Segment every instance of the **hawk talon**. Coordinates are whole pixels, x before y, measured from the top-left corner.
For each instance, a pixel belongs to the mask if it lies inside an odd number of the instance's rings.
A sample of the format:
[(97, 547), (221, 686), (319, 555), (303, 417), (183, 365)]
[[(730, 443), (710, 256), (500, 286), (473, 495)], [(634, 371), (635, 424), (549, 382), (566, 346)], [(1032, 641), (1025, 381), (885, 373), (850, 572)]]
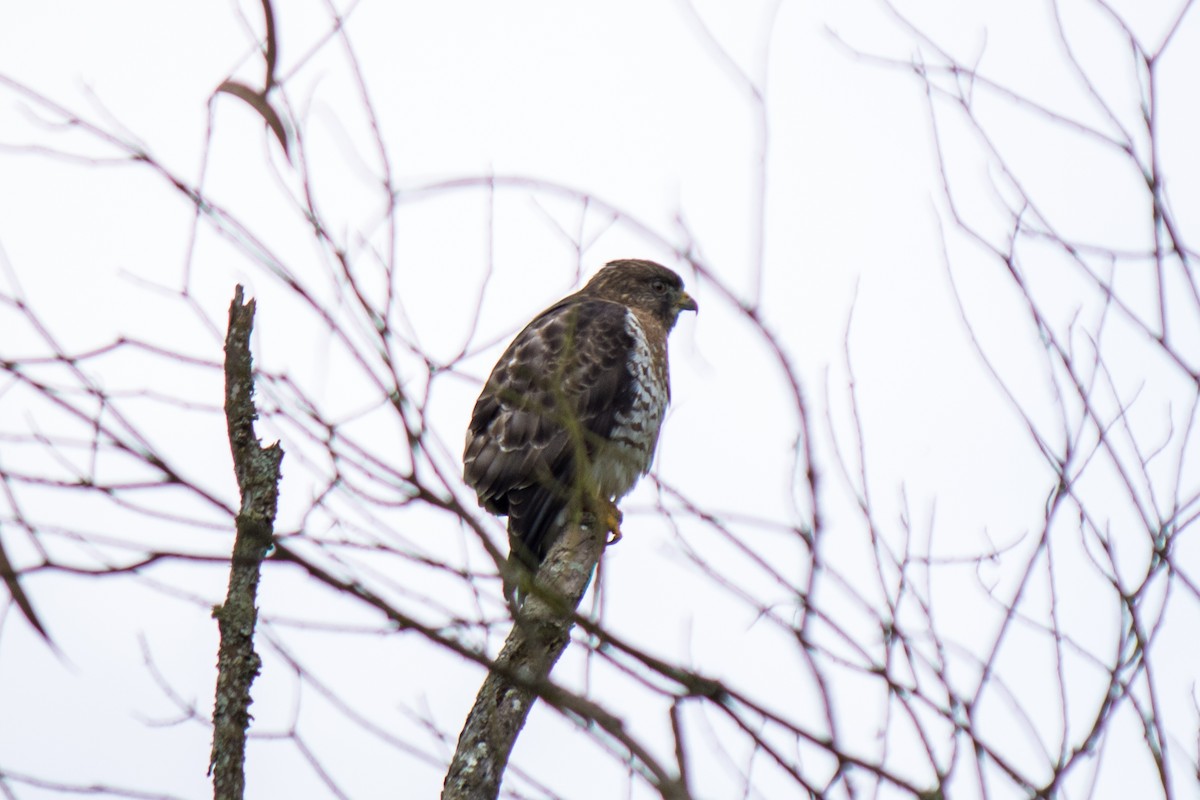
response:
[[(601, 509), (598, 515), (599, 520), (603, 525), (606, 536), (606, 547), (613, 545), (620, 541), (623, 537), (620, 526), (623, 521), (623, 514), (612, 501), (605, 498), (600, 498)], [(608, 533), (612, 535), (611, 539), (607, 538)]]
[(586, 510), (581, 514), (580, 521), (581, 526), (589, 530), (595, 525), (600, 524), (605, 535), (605, 547), (616, 544), (624, 537), (619, 525), (623, 522), (623, 514), (613, 502), (601, 497), (597, 502), (599, 509), (595, 511)]

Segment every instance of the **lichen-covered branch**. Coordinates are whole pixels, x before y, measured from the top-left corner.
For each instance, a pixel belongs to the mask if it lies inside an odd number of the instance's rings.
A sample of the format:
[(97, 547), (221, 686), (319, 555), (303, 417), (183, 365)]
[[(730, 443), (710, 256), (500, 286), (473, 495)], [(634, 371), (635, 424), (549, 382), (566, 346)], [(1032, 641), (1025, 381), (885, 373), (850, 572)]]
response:
[[(563, 532), (540, 567), (531, 594), (525, 599), (512, 630), (480, 690), (462, 730), (444, 784), (442, 800), (480, 800), (496, 798), (512, 748), (537, 695), (531, 687), (545, 680), (568, 644), (574, 611), (582, 599), (604, 547), (604, 535), (597, 525), (589, 529), (574, 525)], [(504, 676), (518, 675), (526, 679), (519, 687)]]
[(238, 285), (230, 308), (225, 350), (225, 409), (229, 439), (241, 497), (226, 601), (212, 611), (218, 622), (220, 634), (217, 684), (213, 716), (214, 733), (210, 765), (216, 800), (239, 800), (243, 797), (246, 732), (249, 725), (250, 688), (262, 662), (252, 646), (257, 616), (256, 596), (262, 561), (272, 541), (283, 452), (278, 443), (262, 448), (252, 426), (258, 414), (253, 402), (253, 372), (249, 344), (255, 309), (254, 300), (243, 304), (243, 287)]

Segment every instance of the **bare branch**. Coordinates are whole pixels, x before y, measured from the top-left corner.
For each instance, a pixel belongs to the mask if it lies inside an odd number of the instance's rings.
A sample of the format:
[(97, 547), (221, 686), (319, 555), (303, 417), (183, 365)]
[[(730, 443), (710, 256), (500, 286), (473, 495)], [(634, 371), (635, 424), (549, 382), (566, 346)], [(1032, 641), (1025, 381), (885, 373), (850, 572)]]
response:
[[(512, 631), (484, 682), (462, 730), (444, 784), (442, 800), (479, 800), (497, 797), (511, 750), (538, 694), (529, 685), (542, 685), (566, 648), (574, 621), (573, 612), (582, 600), (604, 547), (604, 536), (599, 527), (570, 526), (558, 538), (538, 571), (533, 590), (518, 612)], [(665, 798), (688, 798), (685, 784), (669, 775), (638, 747), (631, 753), (651, 769), (656, 783)], [(513, 683), (512, 675), (522, 676), (521, 684)]]
[(250, 688), (262, 663), (254, 648), (253, 639), (257, 616), (256, 600), (261, 564), (272, 544), (283, 450), (278, 443), (262, 448), (253, 428), (257, 413), (253, 399), (254, 378), (249, 344), (255, 309), (254, 300), (243, 303), (243, 287), (238, 285), (230, 308), (225, 363), (226, 387), (225, 407), (230, 442), (241, 499), (225, 604), (213, 608), (213, 615), (218, 621), (221, 640), (218, 656), (218, 677), (213, 718), (213, 742), (209, 773), (213, 775), (215, 800), (241, 800), (245, 785), (244, 767), (246, 736), (249, 725)]

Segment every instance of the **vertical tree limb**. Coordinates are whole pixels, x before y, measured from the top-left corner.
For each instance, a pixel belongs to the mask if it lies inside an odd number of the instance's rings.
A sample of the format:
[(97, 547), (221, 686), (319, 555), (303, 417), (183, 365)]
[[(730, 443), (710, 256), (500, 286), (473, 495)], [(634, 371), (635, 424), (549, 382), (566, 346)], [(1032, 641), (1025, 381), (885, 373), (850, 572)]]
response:
[(218, 674), (213, 717), (214, 732), (210, 766), (216, 800), (239, 800), (243, 797), (246, 732), (249, 724), (250, 687), (262, 663), (252, 644), (257, 615), (256, 596), (262, 561), (272, 542), (283, 451), (277, 443), (261, 448), (252, 425), (258, 414), (253, 402), (253, 372), (249, 344), (255, 310), (254, 300), (243, 304), (243, 287), (238, 285), (230, 308), (225, 350), (225, 406), (228, 434), (241, 497), (226, 601), (212, 610), (220, 631)]
[[(498, 796), (501, 780), (514, 744), (537, 695), (531, 687), (545, 680), (569, 642), (573, 613), (581, 601), (604, 547), (604, 532), (596, 524), (589, 529), (573, 524), (560, 535), (539, 569), (532, 591), (524, 602), (510, 634), (480, 690), (462, 730), (444, 784), (442, 800), (490, 800)], [(513, 674), (523, 678), (519, 687), (505, 677)]]

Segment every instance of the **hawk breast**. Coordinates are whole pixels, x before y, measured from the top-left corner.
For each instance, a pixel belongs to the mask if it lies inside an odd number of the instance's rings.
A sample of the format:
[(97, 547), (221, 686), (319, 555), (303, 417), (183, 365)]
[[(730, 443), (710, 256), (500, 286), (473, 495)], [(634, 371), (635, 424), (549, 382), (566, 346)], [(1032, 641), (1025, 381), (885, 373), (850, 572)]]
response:
[(626, 308), (625, 329), (632, 343), (625, 364), (629, 385), (626, 394), (627, 406), (615, 411), (612, 428), (592, 457), (592, 476), (602, 495), (618, 500), (629, 492), (640, 477), (648, 471), (653, 458), (661, 425), (670, 398), (665, 367), (665, 348), (655, 348), (641, 322), (632, 310)]

